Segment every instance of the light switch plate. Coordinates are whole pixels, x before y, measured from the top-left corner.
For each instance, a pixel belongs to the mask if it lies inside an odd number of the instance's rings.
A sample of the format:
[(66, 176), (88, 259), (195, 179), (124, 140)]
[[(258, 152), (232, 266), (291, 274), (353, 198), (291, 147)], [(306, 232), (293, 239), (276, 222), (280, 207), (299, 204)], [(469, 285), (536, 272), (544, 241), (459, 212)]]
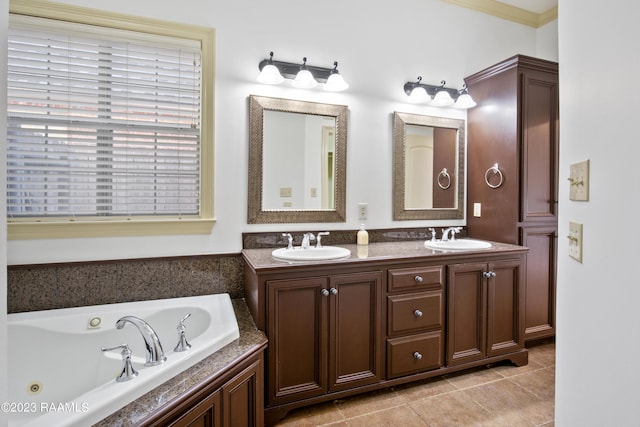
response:
[(358, 203), (358, 220), (361, 221), (366, 221), (368, 216), (368, 203)]
[(583, 243), (583, 224), (571, 221), (569, 223), (569, 235), (567, 236), (569, 240), (569, 256), (578, 261), (582, 263)]
[(569, 179), (570, 185), (570, 200), (579, 201), (589, 201), (589, 160), (587, 160), (570, 165), (570, 175)]
[(481, 203), (474, 203), (473, 206), (474, 207), (473, 212), (474, 217), (481, 217)]

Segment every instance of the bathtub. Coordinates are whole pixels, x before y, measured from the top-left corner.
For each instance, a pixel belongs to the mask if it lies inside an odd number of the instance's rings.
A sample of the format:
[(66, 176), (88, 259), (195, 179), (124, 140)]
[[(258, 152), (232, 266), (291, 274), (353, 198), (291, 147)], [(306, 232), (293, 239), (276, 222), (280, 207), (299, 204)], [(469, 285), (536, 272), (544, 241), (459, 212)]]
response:
[[(8, 315), (9, 406), (3, 408), (3, 412), (9, 412), (9, 426), (86, 426), (97, 422), (215, 352), (239, 337), (239, 331), (229, 294), (212, 295), (41, 311)], [(129, 315), (139, 317), (152, 326), (160, 338), (167, 360), (159, 366), (145, 366), (146, 352), (144, 340), (134, 324), (126, 324), (120, 331), (114, 327), (118, 318)], [(117, 346), (126, 343), (132, 351), (132, 362), (139, 375), (129, 381), (115, 382), (122, 366), (122, 357), (119, 350), (104, 352), (100, 348)], [(187, 339), (192, 347), (183, 353), (172, 351), (178, 342), (177, 325), (188, 312), (192, 315), (185, 321)]]

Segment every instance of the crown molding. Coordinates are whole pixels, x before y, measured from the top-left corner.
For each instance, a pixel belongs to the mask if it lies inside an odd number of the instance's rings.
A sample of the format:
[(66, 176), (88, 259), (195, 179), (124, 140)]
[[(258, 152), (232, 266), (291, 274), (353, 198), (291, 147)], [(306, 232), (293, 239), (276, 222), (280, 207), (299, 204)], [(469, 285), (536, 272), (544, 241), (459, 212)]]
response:
[(517, 23), (529, 26), (534, 28), (538, 28), (556, 19), (557, 19), (557, 7), (552, 8), (547, 11), (540, 14), (532, 12), (513, 6), (494, 0), (442, 0), (442, 1), (481, 12)]

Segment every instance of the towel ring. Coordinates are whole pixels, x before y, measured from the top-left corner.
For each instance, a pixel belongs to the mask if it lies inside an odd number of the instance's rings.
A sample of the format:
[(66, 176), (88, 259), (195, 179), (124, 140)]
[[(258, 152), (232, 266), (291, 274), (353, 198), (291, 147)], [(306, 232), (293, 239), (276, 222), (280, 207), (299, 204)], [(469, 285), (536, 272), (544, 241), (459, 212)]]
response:
[[(437, 182), (438, 184), (441, 189), (445, 190), (449, 188), (451, 184), (451, 178), (446, 168), (443, 168), (439, 174), (438, 173)], [(446, 181), (446, 185), (442, 183)]]
[[(489, 187), (494, 189), (499, 187), (503, 184), (504, 178), (502, 173), (499, 168), (498, 163), (495, 163), (493, 166), (488, 169), (485, 173), (485, 181), (486, 183)], [(491, 184), (489, 181), (489, 172), (493, 172), (494, 175), (499, 175), (499, 183), (497, 184)]]

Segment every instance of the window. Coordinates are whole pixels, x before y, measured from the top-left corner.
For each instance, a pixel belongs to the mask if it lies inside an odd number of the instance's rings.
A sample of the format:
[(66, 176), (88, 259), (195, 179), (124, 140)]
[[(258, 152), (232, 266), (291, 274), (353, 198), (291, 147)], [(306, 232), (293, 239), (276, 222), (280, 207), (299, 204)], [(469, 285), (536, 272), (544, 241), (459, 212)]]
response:
[[(38, 6), (38, 16), (16, 11), (33, 2), (11, 2), (8, 52), (7, 185), (7, 216), (10, 238), (48, 237), (84, 235), (140, 234), (206, 232), (212, 225), (212, 133), (205, 117), (212, 117), (212, 78), (212, 58), (207, 58), (213, 37), (212, 30), (162, 23), (124, 17), (120, 15), (105, 16), (103, 12), (81, 14), (73, 7), (44, 11)], [(89, 15), (102, 17), (94, 21), (86, 23)], [(82, 22), (68, 22), (76, 16), (83, 16)], [(45, 1), (39, 5), (51, 9)]]

